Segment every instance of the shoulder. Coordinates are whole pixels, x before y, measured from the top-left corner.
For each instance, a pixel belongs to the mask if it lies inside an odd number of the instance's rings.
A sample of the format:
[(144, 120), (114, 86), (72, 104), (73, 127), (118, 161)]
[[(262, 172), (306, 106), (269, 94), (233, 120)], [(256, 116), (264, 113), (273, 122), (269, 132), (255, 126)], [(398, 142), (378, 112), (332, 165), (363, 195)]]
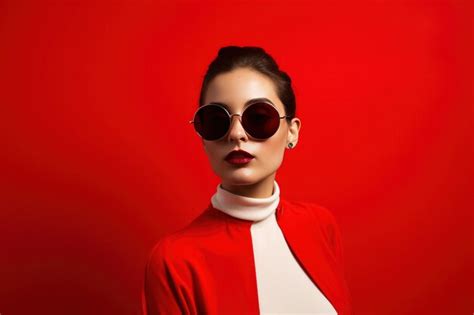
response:
[(311, 230), (319, 230), (323, 234), (326, 241), (334, 248), (338, 242), (339, 232), (338, 224), (335, 216), (331, 210), (319, 204), (305, 201), (293, 201), (283, 200), (283, 207), (292, 213), (293, 216), (297, 217), (302, 226), (310, 226)]
[(316, 203), (303, 201), (295, 201), (283, 200), (282, 205), (294, 213), (301, 216), (306, 216), (316, 220), (319, 224), (336, 224), (336, 219), (332, 211), (325, 207)]
[(185, 243), (179, 241), (179, 238), (177, 238), (175, 233), (168, 233), (159, 238), (152, 248), (149, 255), (149, 260), (158, 262), (159, 261), (166, 261), (177, 256), (181, 252), (181, 248), (185, 247)]
[(189, 274), (190, 270), (189, 267), (193, 265), (193, 260), (197, 257), (194, 252), (195, 250), (188, 240), (179, 233), (173, 232), (175, 233), (169, 233), (161, 237), (154, 245), (149, 253), (146, 265), (150, 276), (159, 278), (168, 277), (174, 277), (177, 275), (183, 276)]
[(176, 257), (186, 246), (186, 242), (183, 242), (181, 237), (176, 233), (169, 233), (164, 235), (160, 238), (158, 240), (154, 245), (150, 253), (150, 258), (161, 259), (169, 257)]
[(199, 250), (208, 244), (208, 240), (218, 233), (222, 228), (223, 222), (210, 217), (207, 211), (198, 216), (185, 226), (178, 230), (166, 233), (158, 239), (152, 248), (149, 254), (148, 261), (150, 265), (160, 266), (163, 268), (171, 265), (180, 266), (189, 266), (191, 262), (195, 262), (200, 257)]

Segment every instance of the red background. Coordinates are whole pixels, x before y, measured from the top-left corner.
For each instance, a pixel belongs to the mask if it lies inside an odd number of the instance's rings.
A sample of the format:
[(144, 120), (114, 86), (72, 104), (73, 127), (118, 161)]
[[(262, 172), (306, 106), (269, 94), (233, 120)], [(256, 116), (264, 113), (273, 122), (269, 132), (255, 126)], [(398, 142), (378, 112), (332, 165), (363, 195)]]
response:
[(196, 107), (200, 84), (207, 66), (222, 45), (256, 45), (265, 48), (292, 77), (297, 98), (297, 114), (303, 122), (297, 149), (288, 152), (277, 176), (283, 198), (314, 202), (330, 208), (339, 222), (343, 239), (347, 274), (356, 314), (470, 314), (474, 311), (473, 272), (473, 22), (471, 1), (447, 1), (277, 2), (263, 1), (219, 2), (85, 1), (14, 1), (1, 3), (0, 95), (1, 113), (0, 314), (134, 314), (138, 310), (144, 267), (148, 252), (161, 235), (184, 226), (204, 209), (219, 183), (189, 122)]

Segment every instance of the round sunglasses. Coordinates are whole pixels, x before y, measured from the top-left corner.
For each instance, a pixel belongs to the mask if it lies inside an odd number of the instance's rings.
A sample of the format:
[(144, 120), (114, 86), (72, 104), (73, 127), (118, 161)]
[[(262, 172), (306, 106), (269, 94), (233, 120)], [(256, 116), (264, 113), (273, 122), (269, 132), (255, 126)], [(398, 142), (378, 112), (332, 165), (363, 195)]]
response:
[(279, 116), (279, 112), (273, 104), (262, 101), (251, 103), (244, 108), (242, 114), (230, 114), (228, 110), (223, 106), (219, 104), (211, 103), (202, 106), (198, 108), (194, 115), (194, 119), (188, 122), (194, 124), (195, 131), (205, 140), (212, 141), (219, 140), (227, 134), (230, 128), (231, 122), (233, 116), (241, 116), (241, 124), (248, 135), (258, 140), (264, 140), (269, 138), (275, 134), (279, 127), (281, 118), (287, 118), (290, 116)]

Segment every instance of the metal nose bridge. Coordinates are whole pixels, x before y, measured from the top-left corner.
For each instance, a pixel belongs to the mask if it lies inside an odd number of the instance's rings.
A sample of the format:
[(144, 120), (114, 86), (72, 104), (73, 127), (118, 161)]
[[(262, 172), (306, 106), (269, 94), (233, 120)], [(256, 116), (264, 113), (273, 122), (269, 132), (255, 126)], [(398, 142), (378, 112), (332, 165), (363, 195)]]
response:
[(229, 116), (232, 121), (233, 116), (238, 116), (242, 117), (242, 114), (233, 114), (229, 115)]
[(250, 136), (245, 128), (242, 123), (242, 114), (229, 114), (230, 123), (227, 131), (226, 136), (228, 136), (232, 129), (233, 117), (235, 116), (240, 117), (240, 123), (241, 127), (244, 131), (244, 133), (248, 136)]
[[(242, 114), (230, 114), (229, 117), (230, 120), (229, 129), (228, 131), (230, 131), (233, 120), (233, 117), (236, 116), (240, 117), (240, 123), (242, 126), (243, 128), (242, 121)], [(244, 129), (245, 131), (245, 128)]]

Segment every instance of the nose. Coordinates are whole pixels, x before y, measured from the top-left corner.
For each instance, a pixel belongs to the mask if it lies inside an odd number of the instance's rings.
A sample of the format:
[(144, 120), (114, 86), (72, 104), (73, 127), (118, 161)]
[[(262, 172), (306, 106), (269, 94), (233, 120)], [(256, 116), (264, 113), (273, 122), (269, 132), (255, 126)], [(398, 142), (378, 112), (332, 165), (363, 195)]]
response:
[[(243, 141), (247, 141), (248, 137), (241, 123), (241, 115), (237, 114), (233, 114), (232, 116), (231, 114), (231, 122), (227, 136), (227, 140), (230, 141), (236, 141), (234, 142)], [(232, 118), (236, 117), (236, 119)]]

